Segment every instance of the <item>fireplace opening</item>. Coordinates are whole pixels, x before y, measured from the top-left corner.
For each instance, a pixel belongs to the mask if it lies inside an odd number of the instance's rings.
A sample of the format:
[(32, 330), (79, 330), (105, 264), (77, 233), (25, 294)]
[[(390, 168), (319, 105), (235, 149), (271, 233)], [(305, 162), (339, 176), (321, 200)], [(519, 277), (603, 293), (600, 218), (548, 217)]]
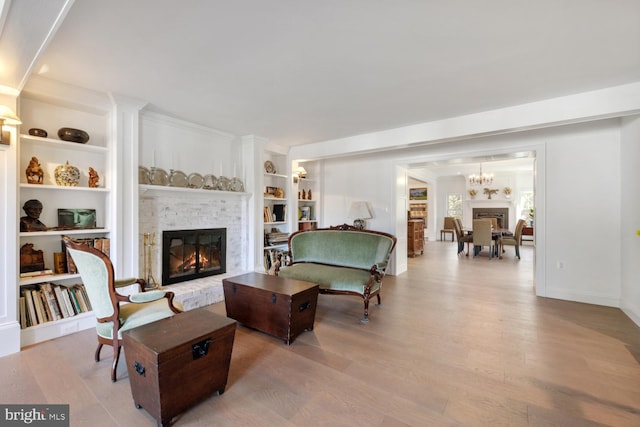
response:
[(497, 218), (498, 228), (505, 229), (509, 228), (509, 208), (473, 208), (472, 214), (474, 219), (481, 219), (493, 217)]
[(218, 229), (179, 230), (171, 231), (163, 231), (162, 258), (162, 284), (167, 285), (223, 273), (226, 273), (226, 228)]

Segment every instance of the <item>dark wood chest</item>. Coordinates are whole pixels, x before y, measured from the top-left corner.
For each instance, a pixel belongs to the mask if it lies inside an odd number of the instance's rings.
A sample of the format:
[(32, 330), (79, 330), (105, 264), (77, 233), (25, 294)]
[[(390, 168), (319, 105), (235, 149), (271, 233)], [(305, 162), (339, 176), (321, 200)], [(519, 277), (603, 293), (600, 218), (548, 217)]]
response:
[(132, 394), (136, 407), (143, 408), (162, 425), (169, 425), (172, 418), (213, 394), (222, 394), (226, 386), (236, 325), (234, 320), (211, 312), (203, 308), (185, 312), (127, 331), (123, 333), (124, 348)]
[(247, 326), (280, 338), (289, 344), (301, 333), (305, 330), (312, 330), (314, 324), (319, 288), (317, 284), (293, 279), (256, 273), (248, 273), (239, 276), (223, 279), (223, 286), (227, 316)]
[(424, 251), (424, 224), (423, 220), (408, 220), (408, 256), (413, 257), (417, 255), (422, 255)]

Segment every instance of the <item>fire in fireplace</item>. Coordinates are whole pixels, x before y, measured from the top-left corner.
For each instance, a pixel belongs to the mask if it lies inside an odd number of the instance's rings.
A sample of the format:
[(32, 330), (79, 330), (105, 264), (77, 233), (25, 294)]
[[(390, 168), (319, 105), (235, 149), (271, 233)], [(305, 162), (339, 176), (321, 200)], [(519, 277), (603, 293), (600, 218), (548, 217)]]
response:
[(226, 273), (226, 228), (213, 229), (163, 231), (163, 239), (162, 252), (163, 256), (162, 271), (162, 284), (166, 285), (218, 274)]

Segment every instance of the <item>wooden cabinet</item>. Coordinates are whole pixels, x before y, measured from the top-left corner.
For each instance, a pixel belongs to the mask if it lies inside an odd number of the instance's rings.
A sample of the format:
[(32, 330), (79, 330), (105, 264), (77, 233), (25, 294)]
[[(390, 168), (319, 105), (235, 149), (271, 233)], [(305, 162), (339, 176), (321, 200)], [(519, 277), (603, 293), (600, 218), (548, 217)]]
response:
[(420, 255), (424, 253), (424, 224), (423, 220), (408, 220), (408, 256), (414, 257), (412, 256)]

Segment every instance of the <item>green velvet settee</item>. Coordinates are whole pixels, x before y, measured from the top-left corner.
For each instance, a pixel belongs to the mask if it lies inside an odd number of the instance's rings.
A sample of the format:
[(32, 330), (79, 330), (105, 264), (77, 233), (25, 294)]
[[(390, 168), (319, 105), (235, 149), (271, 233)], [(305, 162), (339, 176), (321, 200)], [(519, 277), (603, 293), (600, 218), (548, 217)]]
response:
[(290, 259), (288, 265), (282, 265), (276, 272), (279, 276), (308, 281), (319, 285), (320, 293), (327, 294), (337, 294), (358, 295), (364, 299), (364, 316), (360, 319), (362, 323), (368, 321), (368, 309), (370, 298), (375, 295), (380, 305), (380, 290), (390, 256), (396, 244), (396, 237), (386, 233), (359, 229), (346, 225), (324, 229), (306, 230), (293, 233), (288, 240)]

